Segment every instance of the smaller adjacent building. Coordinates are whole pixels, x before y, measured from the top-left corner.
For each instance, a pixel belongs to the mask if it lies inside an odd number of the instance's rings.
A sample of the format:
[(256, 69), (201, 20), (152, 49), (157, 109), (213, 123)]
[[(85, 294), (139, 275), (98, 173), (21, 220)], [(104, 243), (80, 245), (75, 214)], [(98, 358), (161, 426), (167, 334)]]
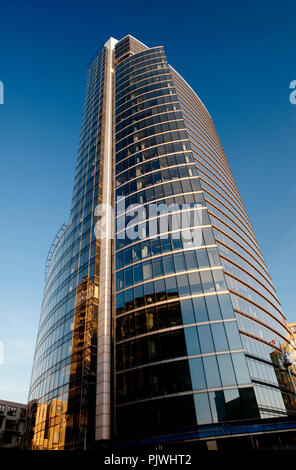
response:
[(20, 446), (24, 430), (27, 406), (21, 403), (13, 402), (0, 399), (0, 447), (13, 448)]

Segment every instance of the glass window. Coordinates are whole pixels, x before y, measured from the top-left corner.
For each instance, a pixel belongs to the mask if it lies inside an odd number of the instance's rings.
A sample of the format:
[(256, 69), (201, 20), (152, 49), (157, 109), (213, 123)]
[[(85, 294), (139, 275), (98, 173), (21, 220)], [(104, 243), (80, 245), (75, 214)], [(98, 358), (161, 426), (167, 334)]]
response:
[(172, 344), (172, 351), (171, 356), (174, 357), (182, 356), (186, 356), (187, 352), (185, 339), (184, 330), (182, 329), (177, 329), (179, 330), (174, 330), (171, 332)]
[(189, 286), (188, 277), (187, 275), (176, 276), (178, 287), (179, 296), (183, 296), (190, 295), (190, 290)]
[(225, 405), (226, 409), (227, 417), (228, 420), (236, 420), (241, 418), (241, 406), (239, 392), (237, 388), (233, 389), (227, 390), (224, 390)]
[(181, 232), (174, 232), (172, 235), (172, 241), (173, 249), (175, 250), (182, 249), (183, 247), (181, 238), (180, 233)]
[(225, 330), (223, 324), (224, 323), (213, 323), (215, 324), (211, 324), (211, 328), (215, 347), (216, 351), (225, 351), (229, 349), (228, 344), (226, 337)]
[(202, 271), (200, 273), (203, 289), (204, 292), (206, 293), (215, 291), (215, 287), (214, 285), (211, 271)]
[[(215, 240), (213, 234), (213, 232), (211, 228), (204, 228), (203, 231), (203, 235), (205, 240), (205, 244), (207, 245), (211, 245), (215, 244)], [(204, 212), (203, 210), (202, 212)]]
[(199, 344), (196, 327), (190, 327), (188, 328), (184, 328), (184, 332), (186, 341), (187, 353), (190, 357), (190, 355), (200, 354), (200, 349)]
[(245, 388), (239, 389), (240, 398), (241, 406), (241, 418), (256, 418), (260, 417), (260, 416), (255, 396), (254, 389), (251, 387), (247, 387), (249, 388)]
[(210, 407), (209, 403), (208, 394), (206, 393), (199, 393), (194, 395), (195, 406), (196, 410), (197, 422), (199, 425), (203, 424), (212, 423), (212, 419)]
[(190, 371), (191, 375), (192, 386), (193, 390), (199, 390), (206, 389), (206, 385), (204, 371), (202, 360), (201, 358), (194, 358), (189, 360)]
[(217, 363), (217, 359), (216, 356), (206, 356), (208, 357), (203, 357), (203, 361), (206, 379), (207, 387), (210, 388), (221, 387), (221, 384), (219, 371)]
[(142, 286), (138, 286), (134, 288), (135, 306), (135, 307), (139, 307), (144, 306), (144, 293), (143, 284)]
[(123, 289), (124, 285), (123, 278), (123, 271), (121, 271), (116, 274), (116, 278), (117, 290), (119, 290)]
[(174, 264), (173, 259), (173, 258), (170, 254), (169, 256), (165, 256), (163, 259), (164, 266), (164, 270), (165, 274), (170, 274), (175, 272)]
[(166, 332), (159, 335), (160, 344), (162, 356), (162, 359), (166, 359), (170, 358), (174, 355), (176, 355), (174, 350), (173, 347), (172, 337), (171, 332)]
[(242, 345), (240, 335), (236, 320), (235, 322), (231, 321), (233, 322), (225, 322), (224, 327), (225, 325), (226, 334), (227, 336), (230, 349), (241, 349)]
[(214, 280), (215, 286), (217, 292), (227, 290), (227, 289), (224, 276), (222, 269), (218, 269), (220, 270), (213, 270), (212, 272)]
[(161, 254), (161, 250), (160, 239), (155, 239), (151, 241), (152, 254), (154, 255)]
[(221, 264), (219, 257), (219, 256), (218, 252), (216, 248), (208, 248), (207, 251), (208, 254), (211, 267), (213, 267), (220, 266)]
[(170, 238), (164, 238), (166, 239), (161, 239), (162, 252), (164, 253), (166, 252), (170, 252), (172, 250)]
[(187, 251), (189, 252), (185, 252), (185, 258), (186, 262), (187, 270), (191, 270), (199, 268), (198, 267), (198, 266), (195, 253), (194, 251)]
[(176, 297), (178, 293), (176, 281), (176, 279), (175, 277), (171, 277), (165, 279), (167, 295), (168, 295), (168, 299), (171, 298)]
[(194, 298), (192, 299), (194, 308), (195, 318), (197, 323), (200, 322), (207, 321), (209, 320), (206, 306), (205, 301), (203, 297), (198, 297), (200, 298)]
[(132, 246), (132, 254), (133, 260), (134, 262), (140, 260), (141, 258), (141, 244), (139, 243), (137, 244)]
[(191, 324), (195, 323), (195, 321), (193, 307), (191, 299), (187, 299), (189, 300), (182, 300), (181, 303), (180, 301), (182, 314), (183, 324)]
[(223, 391), (216, 391), (214, 392), (209, 392), (209, 399), (213, 420), (213, 422), (222, 422), (227, 420), (226, 410), (225, 405), (224, 395)]
[(200, 249), (202, 250), (197, 250), (196, 252), (198, 263), (200, 269), (202, 268), (209, 267), (209, 261), (207, 253), (205, 249)]
[(167, 305), (162, 305), (157, 307), (158, 321), (159, 329), (162, 329), (170, 326), (170, 312)]
[(164, 393), (168, 394), (175, 393), (178, 391), (176, 381), (177, 383), (176, 370), (175, 363), (167, 363), (163, 365), (164, 388)]
[(155, 301), (154, 289), (154, 285), (153, 281), (148, 283), (144, 285), (144, 290), (145, 304), (154, 303)]
[(161, 356), (160, 352), (158, 335), (154, 335), (152, 336), (148, 336), (147, 339), (148, 349), (149, 359), (150, 361), (154, 361), (161, 360)]
[(121, 252), (117, 253), (116, 258), (116, 268), (119, 269), (123, 267), (124, 265), (123, 254), (122, 250)]
[(230, 354), (217, 355), (219, 367), (221, 375), (221, 378), (223, 386), (225, 386), (236, 385), (236, 381), (232, 363), (230, 356)]
[(212, 338), (211, 330), (209, 325), (199, 325), (198, 328), (198, 334), (200, 343), (201, 351), (202, 353), (206, 353), (215, 352), (215, 350)]
[(126, 266), (130, 264), (131, 264), (132, 260), (132, 252), (131, 247), (124, 250), (124, 265)]
[(134, 315), (135, 316), (136, 332), (135, 330), (136, 335), (141, 335), (147, 331), (145, 321), (145, 312), (142, 310), (138, 311), (140, 312), (135, 312)]
[(16, 416), (17, 408), (13, 406), (8, 406), (7, 415), (10, 416)]
[(170, 303), (169, 305), (170, 321), (170, 325), (173, 326), (181, 325), (182, 323), (182, 317), (180, 304), (179, 302), (177, 303)]
[(192, 295), (196, 294), (200, 294), (202, 293), (202, 289), (200, 276), (198, 272), (196, 272), (188, 275), (190, 287)]
[(125, 287), (128, 287), (132, 285), (133, 283), (133, 272), (132, 268), (128, 268), (124, 271), (125, 279)]
[(212, 295), (210, 296), (206, 296), (205, 299), (207, 307), (208, 312), (209, 320), (220, 320), (221, 318), (221, 314), (219, 304), (217, 300), (217, 296), (216, 295)]
[(124, 312), (124, 294), (123, 292), (116, 295), (116, 313), (119, 314)]
[(141, 243), (141, 250), (142, 258), (145, 258), (151, 256), (150, 242), (148, 241)]
[(251, 382), (245, 357), (244, 353), (233, 353), (235, 354), (231, 354), (235, 372), (237, 380), (238, 385), (248, 384)]
[(179, 253), (179, 254), (174, 255), (175, 266), (176, 268), (176, 272), (186, 271), (186, 268), (185, 261), (183, 253)]
[(153, 265), (154, 277), (159, 277), (163, 275), (164, 274), (163, 267), (162, 259), (161, 258), (153, 261)]
[(155, 281), (155, 287), (156, 301), (160, 301), (167, 300), (166, 290), (165, 287), (165, 283), (164, 279), (160, 279), (160, 280)]
[(219, 295), (218, 298), (222, 314), (223, 319), (234, 318), (234, 315), (232, 303), (229, 294), (225, 294), (223, 295)]
[(133, 267), (134, 277), (134, 283), (139, 283), (143, 281), (142, 270), (142, 264), (140, 263)]
[(125, 299), (126, 311), (130, 310), (134, 308), (134, 292), (133, 288), (132, 288), (125, 291)]
[(175, 364), (176, 374), (176, 387), (178, 392), (192, 390), (192, 386), (188, 360), (184, 361), (178, 361), (173, 364)]
[(152, 266), (151, 262), (146, 262), (144, 263), (143, 264), (143, 280), (147, 280), (152, 278)]
[(157, 318), (156, 309), (154, 308), (149, 308), (151, 309), (146, 309), (145, 314), (146, 323), (146, 327), (148, 332), (158, 329), (158, 325)]

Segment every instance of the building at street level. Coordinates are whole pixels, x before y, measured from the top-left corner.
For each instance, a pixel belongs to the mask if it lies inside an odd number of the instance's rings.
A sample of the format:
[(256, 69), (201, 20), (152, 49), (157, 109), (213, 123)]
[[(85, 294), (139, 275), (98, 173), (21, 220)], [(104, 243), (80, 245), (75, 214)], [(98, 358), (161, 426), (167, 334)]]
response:
[(15, 449), (21, 445), (22, 438), (25, 426), (26, 412), (27, 405), (0, 399), (0, 448), (6, 448)]
[(174, 436), (175, 441), (185, 441), (206, 429), (208, 441), (223, 427), (224, 437), (235, 433), (236, 423), (240, 423), (240, 434), (252, 434), (251, 422), (259, 426), (276, 421), (279, 425), (296, 414), (294, 386), (296, 370), (293, 363), (285, 370), (278, 362), (285, 348), (294, 349), (280, 304), (236, 184), (210, 115), (196, 93), (168, 62), (164, 47), (148, 47), (129, 35), (118, 41), (111, 38), (89, 63), (87, 84), (70, 219), (61, 229), (51, 246), (46, 266), (46, 280), (29, 395), (26, 443), (30, 449), (90, 449), (105, 442), (144, 441), (156, 445)]

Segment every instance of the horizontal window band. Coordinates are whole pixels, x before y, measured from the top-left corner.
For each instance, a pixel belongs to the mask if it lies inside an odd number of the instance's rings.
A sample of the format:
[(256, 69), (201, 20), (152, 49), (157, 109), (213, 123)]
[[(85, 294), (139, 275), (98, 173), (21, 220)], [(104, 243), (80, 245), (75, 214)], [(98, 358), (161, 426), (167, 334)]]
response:
[(276, 301), (279, 305), (281, 305), (280, 304), (277, 298), (273, 292), (271, 291), (260, 281), (252, 274), (248, 272), (245, 268), (241, 266), (231, 259), (225, 256), (224, 254), (220, 253), (220, 257), (229, 263), (233, 265), (249, 276), (261, 285)]
[[(261, 320), (241, 310), (234, 307), (234, 312), (247, 318), (250, 320), (255, 322), (270, 330), (273, 333), (280, 336), (283, 340), (284, 339), (283, 335), (277, 330), (276, 330), (271, 326), (265, 323)], [(268, 315), (273, 318), (276, 322), (280, 324), (282, 328), (286, 330), (289, 335), (290, 333), (286, 326), (279, 321), (275, 316), (270, 313), (269, 314), (265, 313)], [(285, 338), (285, 341), (287, 341), (287, 338)]]
[[(199, 176), (191, 176), (193, 177), (177, 178), (168, 181), (164, 181), (156, 184), (151, 184), (151, 185), (128, 194), (128, 195), (123, 196), (119, 194), (117, 195), (116, 193), (116, 196), (123, 197), (127, 198), (142, 192), (148, 189), (158, 187), (169, 183), (186, 181), (199, 180)], [(176, 194), (173, 194), (166, 197), (174, 197), (178, 196), (184, 193), (180, 193)], [(190, 192), (186, 194), (190, 194), (194, 192), (194, 190)], [(153, 203), (156, 201), (154, 200), (149, 203)], [(117, 205), (117, 200), (116, 203)]]
[[(128, 222), (128, 226), (121, 230), (116, 232), (116, 239), (120, 239), (119, 235), (139, 225), (153, 221), (162, 219), (162, 218), (166, 217), (166, 218), (190, 213), (191, 212), (196, 213), (197, 211), (202, 219), (202, 212), (208, 209), (205, 207), (194, 207), (192, 208), (178, 210), (180, 211), (161, 213), (154, 217), (149, 217), (148, 213), (148, 218), (141, 220), (136, 221), (134, 225), (131, 224), (132, 220)], [(203, 225), (191, 226), (179, 227), (175, 230), (158, 233), (152, 236), (151, 239), (155, 238), (158, 235), (164, 237), (165, 234), (171, 233), (175, 233), (187, 231), (204, 227), (211, 227), (211, 224), (205, 224)], [(128, 211), (123, 214), (126, 217), (133, 217), (128, 215), (129, 211)], [(121, 213), (116, 219), (118, 220), (122, 215)]]
[[(220, 271), (224, 272), (222, 265), (221, 267), (209, 268), (205, 268), (198, 270), (186, 271), (182, 271), (177, 273), (173, 273), (157, 277), (153, 277), (147, 280), (143, 281), (139, 283), (135, 283), (128, 287), (126, 287), (120, 290), (116, 290), (116, 294), (118, 294), (122, 293), (131, 288), (138, 287), (142, 285), (148, 284), (151, 282), (160, 280), (167, 279), (174, 277), (179, 277), (183, 275), (193, 274), (199, 272), (203, 272)], [(221, 291), (221, 293), (225, 293), (230, 291)], [(124, 267), (122, 270), (117, 272), (121, 272), (124, 271)], [(219, 293), (216, 291), (212, 291), (216, 294)], [(202, 296), (207, 293), (203, 293), (203, 294), (199, 296)]]
[(238, 349), (236, 350), (228, 350), (217, 352), (206, 353), (187, 356), (178, 357), (166, 360), (159, 361), (146, 364), (119, 371), (116, 372), (117, 377), (118, 376), (128, 372), (145, 368), (146, 369), (153, 366), (176, 362), (193, 359), (198, 358), (216, 356), (221, 356), (229, 354), (244, 353), (244, 349)]
[[(262, 256), (260, 252), (260, 255), (251, 244), (247, 241), (243, 239), (239, 232), (238, 232), (231, 226), (218, 216), (209, 210), (208, 211), (209, 215), (213, 217), (213, 219), (215, 219), (230, 230), (234, 234), (247, 245), (258, 258), (258, 259), (253, 256), (253, 257), (257, 262), (260, 266), (261, 262), (265, 267), (266, 270), (266, 266)], [(212, 223), (213, 227), (215, 227), (215, 220)], [(235, 242), (238, 244), (240, 243)]]
[[(168, 144), (173, 144), (175, 143), (184, 144), (184, 145), (189, 143), (187, 138), (185, 139), (181, 138), (177, 138), (177, 139), (167, 142), (153, 145), (144, 149), (138, 150), (123, 158), (117, 162), (116, 161), (116, 165), (120, 164), (130, 158), (137, 155), (138, 154), (144, 152), (148, 150), (155, 149), (158, 147), (162, 147)], [(185, 148), (180, 152), (187, 152), (192, 150), (189, 148)], [(166, 153), (162, 155), (158, 155), (156, 158), (160, 158), (163, 156), (167, 155)], [(178, 131), (174, 130), (176, 131), (167, 131), (170, 132), (179, 132)], [(144, 160), (141, 162), (144, 163)]]
[[(164, 235), (184, 230), (188, 230), (193, 228), (195, 227), (185, 227), (187, 228), (173, 230), (166, 232), (164, 232), (160, 235)], [(187, 193), (182, 193), (177, 196), (189, 195), (197, 193), (201, 193), (201, 191), (197, 191), (193, 192)], [(197, 210), (203, 210), (208, 208), (206, 207), (202, 207), (200, 208), (192, 208), (191, 210)], [(115, 233), (117, 235), (125, 231), (127, 229), (125, 229)], [(209, 224), (202, 226), (205, 227), (211, 227), (213, 226)], [(120, 214), (120, 215), (115, 218), (117, 218), (123, 215), (124, 214), (128, 215), (128, 211), (127, 213)], [(145, 206), (151, 204), (151, 202), (143, 204), (143, 206)], [(155, 200), (156, 202), (164, 200), (161, 198), (157, 200)], [(145, 239), (141, 240), (142, 241), (149, 239), (151, 238), (150, 237), (146, 237)], [(185, 213), (189, 211), (191, 209), (186, 210), (182, 211)], [(151, 219), (147, 219), (146, 222), (149, 220), (153, 220), (156, 218), (149, 218)], [(157, 237), (157, 235), (154, 236), (150, 239), (153, 239)], [(172, 215), (180, 213), (178, 212), (174, 213), (171, 213)], [(144, 220), (139, 223), (144, 223), (145, 221), (146, 220)], [(137, 242), (133, 241), (132, 243), (133, 245)], [(197, 226), (194, 228), (203, 227), (201, 226)], [(191, 203), (194, 204), (199, 204), (197, 203)], [(167, 196), (170, 197), (174, 197), (172, 196)], [(141, 208), (141, 204), (139, 208)]]
[[(168, 92), (167, 95), (171, 95), (175, 96), (176, 95), (175, 90), (173, 86), (169, 87), (167, 84), (167, 86), (163, 86), (156, 89), (150, 90), (151, 91), (148, 90), (139, 95), (134, 98), (131, 98), (130, 100), (115, 107), (115, 115), (119, 118), (120, 114), (129, 110), (134, 106), (137, 104), (141, 103), (142, 104), (150, 99), (155, 98), (162, 96), (167, 96), (162, 94), (154, 96), (153, 97), (149, 96), (152, 93), (158, 92), (166, 90)], [(143, 96), (147, 95), (147, 98), (140, 102), (137, 101)], [(136, 103), (131, 104), (134, 99), (138, 102)]]
[[(265, 267), (265, 265), (261, 265), (259, 261), (248, 251), (246, 247), (245, 247), (237, 240), (231, 236), (231, 235), (224, 231), (214, 223), (212, 223), (212, 225), (213, 229), (217, 231), (236, 245), (251, 257), (264, 272), (268, 277), (270, 279), (271, 279)], [(223, 241), (217, 238), (217, 242), (225, 247), (230, 249), (227, 244)], [(232, 251), (236, 252), (237, 251), (232, 248)]]
[[(182, 127), (174, 129), (167, 129), (169, 130), (159, 132), (154, 134), (148, 135), (136, 141), (129, 144), (122, 148), (118, 149), (115, 153), (116, 155), (121, 152), (125, 151), (130, 147), (136, 144), (140, 144), (147, 139), (155, 137), (160, 136), (174, 132), (186, 132), (186, 130), (185, 126)], [(153, 147), (153, 144), (151, 147), (149, 146), (141, 150), (143, 151)], [(180, 140), (184, 140), (188, 141), (188, 137), (184, 137), (183, 139), (178, 139)], [(171, 143), (171, 141), (167, 141), (169, 142), (165, 142), (162, 144), (158, 144), (160, 145), (164, 145), (167, 143)], [(177, 121), (183, 121), (182, 119), (178, 119)], [(173, 120), (169, 122), (176, 122), (176, 120)], [(155, 127), (153, 126), (148, 126), (151, 127)], [(138, 151), (136, 153), (140, 151), (138, 149)], [(119, 160), (122, 161), (124, 160)]]
[[(189, 251), (197, 251), (203, 249), (217, 247), (217, 245), (213, 244), (215, 245), (203, 245), (199, 247), (191, 247), (174, 250), (165, 252), (150, 256), (149, 258), (143, 258), (121, 268), (116, 269), (116, 273), (121, 271), (129, 266), (131, 266), (141, 263), (139, 262), (144, 262), (155, 259), (157, 256), (157, 258), (168, 255), (183, 253), (185, 253)], [(115, 253), (117, 254), (129, 247), (132, 247), (142, 242), (155, 240), (155, 237), (154, 239), (146, 238), (133, 245), (130, 245), (119, 250)], [(223, 268), (222, 264), (218, 266), (210, 266), (206, 268), (200, 268), (203, 269), (207, 269), (212, 267), (219, 268)], [(156, 237), (159, 238), (161, 237)]]
[[(233, 248), (228, 245), (227, 244), (216, 237), (216, 242), (217, 240), (218, 245), (221, 245), (232, 253), (236, 256), (240, 258), (246, 263), (252, 267), (266, 282), (273, 291), (276, 292), (274, 288), (269, 279), (265, 277), (265, 271), (264, 274), (256, 267), (246, 258), (244, 257), (242, 253), (240, 253)], [(219, 249), (219, 253), (222, 258), (226, 260), (230, 260), (232, 258), (228, 258), (228, 256), (224, 254), (224, 252)], [(235, 263), (232, 259), (232, 263), (235, 264)], [(240, 266), (239, 263), (238, 266)]]
[[(253, 232), (251, 229), (249, 224), (247, 224), (245, 219), (241, 212), (238, 212), (237, 208), (230, 203), (226, 198), (215, 189), (215, 192), (219, 194), (220, 199), (215, 195), (211, 193), (208, 189), (204, 187), (203, 189), (206, 194), (207, 194), (216, 201), (220, 204), (227, 210), (237, 219), (238, 219), (251, 236), (254, 240), (256, 240)], [(227, 203), (232, 206), (233, 210), (228, 208), (226, 204)], [(207, 200), (210, 204), (214, 205), (211, 200)], [(221, 210), (218, 205), (218, 210), (221, 211)], [(257, 241), (256, 242), (258, 245)]]
[[(243, 329), (239, 328), (240, 333), (243, 335), (251, 338), (267, 345), (268, 346), (274, 348), (272, 349), (277, 349), (279, 352), (280, 350), (281, 349), (277, 346), (272, 344), (266, 340), (251, 333), (246, 331), (247, 330), (241, 330)], [(286, 338), (285, 337), (285, 341), (288, 342)], [(280, 336), (281, 336), (278, 332), (277, 334)], [(247, 352), (246, 353), (247, 355)]]
[[(200, 294), (189, 295), (182, 297), (176, 297), (169, 300), (167, 300), (151, 303), (151, 304), (136, 308), (118, 315), (117, 314), (116, 319), (140, 311), (150, 308), (156, 307), (159, 306), (164, 306), (168, 304), (179, 302), (183, 300), (191, 300), (196, 298), (207, 297), (212, 296), (229, 294), (229, 291), (222, 291), (218, 292), (212, 292)], [(229, 319), (223, 319), (225, 320), (221, 320), (221, 321), (225, 321)], [(234, 319), (230, 319), (231, 321)]]
[[(166, 73), (164, 70), (162, 74), (157, 74), (154, 76), (144, 78), (139, 82), (134, 84), (138, 86), (131, 90), (127, 90), (134, 85), (130, 85), (122, 90), (116, 90), (115, 100), (115, 104), (117, 107), (119, 102), (127, 97), (130, 97), (124, 102), (128, 102), (132, 99), (137, 98), (137, 96), (141, 96), (143, 93), (132, 97), (130, 96), (142, 89), (154, 85), (165, 83), (172, 82), (172, 78), (171, 77), (168, 68)], [(119, 95), (125, 91), (125, 93), (121, 96)], [(156, 78), (160, 78), (160, 80), (156, 80)], [(155, 89), (151, 88), (151, 92)], [(144, 81), (149, 82), (147, 83), (143, 83)], [(123, 103), (118, 106), (120, 106), (125, 103)]]
[(155, 396), (145, 399), (141, 399), (129, 402), (116, 405), (117, 408), (121, 408), (130, 405), (136, 405), (140, 403), (148, 402), (161, 399), (165, 399), (175, 397), (190, 395), (195, 395), (208, 392), (224, 391), (236, 389), (243, 389), (247, 387), (251, 388), (253, 384), (249, 383), (247, 384), (239, 385), (235, 384), (230, 386), (217, 387), (213, 388), (209, 388), (198, 390), (190, 390), (185, 392), (181, 392), (173, 394), (159, 395)]
[(205, 201), (207, 204), (209, 211), (215, 218), (219, 219), (222, 215), (223, 217), (224, 225), (231, 228), (232, 231), (240, 236), (241, 239), (243, 239), (245, 243), (249, 245), (253, 244), (254, 246), (253, 251), (257, 253), (257, 249), (260, 252), (257, 242), (255, 244), (255, 238), (251, 238), (245, 231), (244, 228), (240, 227), (239, 224), (228, 215), (222, 209), (218, 207), (208, 199), (207, 198), (205, 194)]
[[(146, 93), (147, 97), (142, 101), (136, 102), (132, 104), (129, 108), (124, 109), (119, 113), (113, 114), (113, 119), (117, 118), (119, 123), (120, 122), (130, 116), (134, 108), (141, 107), (140, 111), (154, 107), (154, 105), (149, 105), (149, 102), (157, 101), (157, 106), (164, 104), (172, 103), (174, 102), (178, 102), (177, 97), (174, 93), (172, 93), (170, 88), (162, 88), (163, 93), (155, 96), (151, 96), (151, 93)], [(121, 118), (123, 114), (125, 117)], [(164, 92), (167, 91), (167, 93)]]
[[(143, 338), (148, 338), (157, 334), (160, 334), (172, 331), (178, 331), (183, 330), (187, 328), (201, 326), (206, 325), (226, 323), (237, 323), (236, 318), (229, 318), (231, 319), (214, 320), (201, 322), (197, 322), (190, 324), (174, 326), (152, 331), (147, 333), (145, 333), (122, 340), (116, 342), (116, 346), (119, 345), (124, 344)], [(211, 356), (217, 354), (225, 354), (231, 352), (228, 350), (223, 351), (206, 353), (202, 353), (190, 356), (190, 357), (196, 357)], [(171, 362), (175, 360), (179, 360), (179, 358), (171, 358), (173, 359), (163, 360), (156, 362), (145, 364), (145, 366), (153, 365), (159, 363), (167, 362)], [(231, 350), (233, 352), (244, 352), (243, 348), (238, 350)], [(142, 366), (137, 366), (131, 369), (141, 368)], [(189, 356), (182, 356), (182, 358), (188, 358)], [(116, 318), (118, 318), (125, 315), (121, 315)], [(123, 371), (118, 371), (120, 374)]]
[[(167, 110), (161, 111), (155, 114), (147, 115), (137, 120), (135, 120), (131, 123), (120, 129), (115, 133), (115, 140), (117, 135), (130, 127), (134, 126), (139, 123), (140, 123), (146, 119), (150, 119), (154, 117), (161, 116), (164, 114), (173, 113), (178, 113), (182, 114), (181, 110), (180, 109), (177, 109), (173, 110)], [(161, 121), (157, 123), (135, 130), (123, 137), (119, 140), (117, 141), (119, 142), (124, 138), (128, 137), (133, 134), (149, 127), (152, 125), (158, 125), (164, 122), (169, 122), (174, 120), (169, 120), (171, 121)], [(153, 107), (165, 106), (165, 104), (161, 105), (157, 105)], [(182, 117), (175, 119), (178, 120), (183, 120), (183, 118)], [(154, 108), (147, 108), (147, 111), (149, 111)], [(134, 118), (136, 115), (133, 114), (131, 117)], [(171, 103), (166, 103), (166, 105), (171, 105)], [(176, 104), (178, 104), (177, 102), (176, 100)], [(139, 111), (142, 112), (144, 111)]]
[(249, 289), (257, 294), (267, 302), (283, 317), (283, 315), (280, 309), (275, 305), (266, 297), (259, 291), (253, 287), (245, 281), (241, 279), (224, 269), (224, 271), (225, 275), (231, 277), (231, 278), (247, 287)]
[[(235, 193), (233, 193), (228, 187), (227, 190), (231, 191), (231, 195), (223, 188), (220, 185), (216, 180), (216, 175), (214, 174), (210, 171), (213, 176), (215, 180), (206, 174), (205, 170), (200, 169), (197, 164), (197, 169), (200, 174), (200, 178), (203, 183), (204, 183), (226, 200), (228, 203), (228, 199), (232, 200), (232, 204), (229, 200), (229, 204), (231, 204), (236, 209), (238, 213), (241, 213), (248, 222), (249, 225), (249, 221), (245, 210), (241, 205), (241, 202)], [(227, 197), (224, 197), (222, 193), (216, 188), (216, 186), (225, 193)], [(193, 156), (197, 163), (199, 163), (196, 158), (196, 157)], [(210, 180), (215, 186), (212, 185), (209, 181)], [(207, 171), (209, 171), (208, 168)], [(209, 192), (209, 190), (206, 191)], [(205, 190), (207, 189), (206, 187)]]
[[(187, 156), (186, 153), (189, 156), (192, 156), (192, 151), (190, 150), (180, 150), (178, 151), (170, 152), (151, 158), (148, 159), (150, 160), (143, 160), (140, 162), (125, 169), (117, 173), (115, 170), (115, 178), (119, 177), (120, 176), (126, 172), (133, 169), (145, 164), (147, 162), (151, 162), (160, 160), (164, 157), (183, 155)], [(160, 169), (154, 170), (152, 171), (160, 171), (172, 168), (176, 166), (185, 165), (195, 165), (194, 161), (190, 162), (187, 162), (175, 164), (170, 166), (162, 167)], [(120, 165), (122, 161), (121, 161), (116, 164), (116, 165)], [(142, 175), (144, 176), (147, 174), (145, 173)], [(125, 161), (126, 159), (122, 160)]]
[[(147, 176), (152, 175), (156, 173), (176, 168), (187, 166), (196, 168), (194, 164), (194, 162), (185, 162), (183, 163), (179, 163), (169, 166), (160, 168), (146, 172), (131, 179), (129, 179), (123, 183), (118, 186), (116, 186), (116, 189), (121, 187), (128, 183), (134, 182), (138, 180)], [(145, 161), (141, 163), (136, 165), (122, 172), (118, 175), (116, 175), (116, 179), (119, 175), (122, 175), (125, 171), (129, 171), (130, 169), (139, 167), (141, 165), (145, 165)], [(163, 184), (167, 182), (171, 182), (177, 180), (183, 180), (183, 178), (178, 178), (174, 179), (171, 179), (163, 181), (157, 184)], [(161, 157), (157, 157), (150, 160), (149, 161), (149, 162), (153, 160), (158, 160), (167, 155), (162, 155)], [(176, 156), (179, 154), (184, 154), (184, 152), (173, 153), (172, 155)], [(194, 177), (198, 177), (196, 174)], [(191, 179), (194, 176), (190, 176)], [(143, 190), (147, 188), (144, 188), (140, 190)]]

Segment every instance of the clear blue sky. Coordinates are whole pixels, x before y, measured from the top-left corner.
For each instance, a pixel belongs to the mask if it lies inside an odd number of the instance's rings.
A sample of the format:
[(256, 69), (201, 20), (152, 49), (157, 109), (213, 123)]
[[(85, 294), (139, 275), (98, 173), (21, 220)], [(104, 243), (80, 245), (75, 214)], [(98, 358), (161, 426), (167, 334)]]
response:
[(86, 66), (91, 56), (111, 36), (118, 39), (130, 33), (149, 46), (164, 45), (170, 62), (198, 93), (212, 116), (237, 182), (288, 321), (296, 321), (296, 232), (295, 209), (296, 181), (295, 162), (295, 128), (296, 106), (289, 103), (289, 83), (296, 78), (295, 61), (295, 42), (296, 5), (293, 0), (203, 1), (123, 1), (104, 2), (91, 0), (13, 1), (3, 0), (0, 9), (0, 78), (5, 88), (5, 104), (0, 106), (1, 205), (0, 258), (0, 340), (4, 345), (4, 364), (0, 365), (0, 398), (26, 402), (44, 285), (44, 265), (51, 241), (61, 224), (68, 221), (76, 160), (86, 79)]

